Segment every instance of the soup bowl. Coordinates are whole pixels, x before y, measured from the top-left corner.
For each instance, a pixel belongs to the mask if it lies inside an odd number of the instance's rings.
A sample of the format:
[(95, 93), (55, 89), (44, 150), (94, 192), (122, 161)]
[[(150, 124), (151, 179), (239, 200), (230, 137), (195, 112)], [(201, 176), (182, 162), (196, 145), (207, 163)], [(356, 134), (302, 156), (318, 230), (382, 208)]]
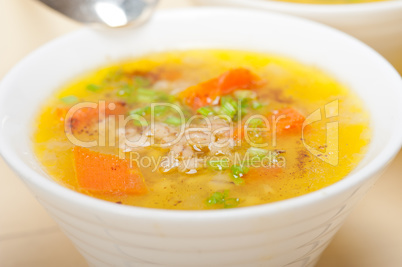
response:
[[(373, 50), (352, 37), (323, 25), (284, 15), (234, 9), (206, 8), (173, 10), (157, 13), (153, 20), (139, 29), (98, 30), (83, 29), (53, 41), (34, 52), (13, 68), (0, 84), (0, 151), (4, 159), (21, 178), (64, 231), (91, 266), (313, 266), (354, 205), (374, 183), (399, 150), (402, 142), (402, 82), (398, 74), (389, 63)], [(274, 203), (244, 208), (200, 211), (178, 211), (144, 208), (121, 205), (89, 197), (64, 187), (52, 180), (39, 165), (32, 150), (31, 138), (33, 130), (33, 119), (44, 100), (62, 84), (88, 71), (104, 64), (157, 51), (185, 49), (189, 48), (217, 48), (238, 49), (271, 53), (295, 59), (306, 64), (313, 65), (325, 71), (347, 86), (362, 98), (371, 115), (372, 140), (363, 161), (344, 179), (330, 186), (306, 195)]]
[(339, 4), (335, 5), (319, 4), (302, 4), (287, 2), (283, 2), (272, 0), (192, 0), (199, 4), (233, 6), (254, 8), (294, 15), (320, 22), (341, 30), (359, 39), (374, 48), (390, 61), (399, 72), (402, 73), (402, 0), (392, 0), (380, 2), (353, 4)]

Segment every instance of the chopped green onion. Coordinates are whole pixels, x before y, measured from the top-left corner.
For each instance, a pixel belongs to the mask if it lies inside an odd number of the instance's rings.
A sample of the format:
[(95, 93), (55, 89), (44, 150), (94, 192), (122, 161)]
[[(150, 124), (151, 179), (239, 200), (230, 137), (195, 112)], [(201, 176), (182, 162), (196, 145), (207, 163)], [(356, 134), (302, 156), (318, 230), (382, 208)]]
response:
[(163, 105), (164, 106), (158, 105), (154, 107), (154, 115), (159, 116), (163, 115), (168, 111), (168, 107)]
[(76, 96), (70, 95), (71, 96), (67, 96), (60, 98), (61, 101), (66, 104), (73, 104), (78, 102), (79, 100)]
[(245, 99), (241, 101), (241, 103), (240, 107), (243, 109), (245, 109), (249, 107), (250, 105), (250, 101), (249, 99)]
[[(135, 109), (130, 111), (129, 114), (130, 115), (135, 115), (133, 114), (144, 116), (150, 114), (151, 114), (151, 108), (150, 106), (146, 106), (144, 107)], [(154, 113), (154, 115), (159, 116), (163, 115), (167, 112), (168, 108), (167, 106), (162, 106), (158, 105), (156, 106), (155, 106), (153, 111)]]
[(228, 195), (228, 190), (226, 190), (222, 193), (223, 192), (216, 192), (211, 195), (207, 200), (207, 204), (211, 205), (218, 204), (223, 204), (225, 199)]
[(243, 165), (244, 166), (240, 165), (232, 165), (231, 170), (233, 175), (235, 175), (241, 177), (248, 173), (249, 169), (248, 167)]
[(258, 109), (262, 107), (263, 106), (260, 102), (256, 101), (252, 101), (251, 105), (253, 109)]
[(249, 169), (250, 168), (246, 166), (236, 165), (232, 165), (231, 169), (232, 175), (232, 179), (235, 183), (237, 185), (243, 184), (244, 182), (245, 181), (241, 178), (248, 173)]
[(173, 95), (172, 95), (162, 92), (161, 91), (158, 97), (158, 100), (163, 101), (168, 103), (172, 103), (176, 101), (176, 97)]
[(172, 116), (171, 116), (167, 118), (166, 117), (165, 123), (176, 126), (180, 126), (182, 123), (182, 122), (181, 118), (176, 117)]
[(237, 101), (230, 96), (223, 96), (221, 99), (221, 105), (223, 105), (227, 103), (230, 103), (232, 106), (237, 107)]
[(254, 118), (250, 120), (248, 124), (248, 127), (251, 128), (262, 128), (264, 124), (263, 120), (259, 118)]
[(237, 111), (233, 106), (228, 103), (224, 105), (221, 108), (220, 112), (222, 115), (226, 115), (230, 117), (231, 118), (233, 118), (235, 114), (236, 116)]
[(149, 106), (145, 106), (147, 107), (139, 108), (135, 109), (130, 111), (129, 114), (130, 115), (139, 115), (144, 116), (150, 113), (151, 109)]
[(220, 171), (225, 170), (229, 168), (229, 159), (227, 158), (221, 158), (219, 159), (212, 159), (207, 162), (208, 165), (212, 170), (216, 170)]
[(209, 116), (214, 115), (215, 113), (215, 112), (212, 108), (208, 107), (202, 107), (198, 109), (197, 112), (206, 117)]
[(253, 99), (253, 100), (257, 98), (257, 96), (256, 92), (249, 90), (238, 90), (234, 92), (234, 96), (238, 99), (240, 100)]
[(225, 96), (221, 98), (221, 107), (220, 112), (222, 115), (226, 115), (232, 118), (237, 114), (238, 108), (237, 103), (232, 97), (228, 96)]
[(134, 126), (145, 127), (149, 125), (149, 124), (146, 120), (145, 122), (147, 123), (142, 124), (141, 121), (137, 120), (133, 120), (133, 122)]
[(207, 205), (211, 206), (212, 205), (223, 205), (223, 208), (232, 208), (237, 207), (240, 201), (238, 198), (228, 198), (229, 194), (229, 192), (230, 191), (226, 190), (223, 192), (216, 192), (211, 195), (206, 201)]
[(101, 90), (102, 88), (101, 86), (94, 84), (88, 84), (86, 88), (87, 90), (93, 92), (97, 92)]
[(171, 103), (175, 101), (176, 100), (175, 96), (167, 94), (167, 93), (151, 89), (142, 88), (138, 88), (137, 91), (137, 101), (142, 103), (146, 102), (147, 103), (151, 103), (157, 100), (164, 101)]
[(136, 97), (138, 102), (144, 103), (151, 103), (156, 99), (157, 95), (157, 91), (155, 91), (151, 89), (138, 88), (137, 91), (137, 95)]

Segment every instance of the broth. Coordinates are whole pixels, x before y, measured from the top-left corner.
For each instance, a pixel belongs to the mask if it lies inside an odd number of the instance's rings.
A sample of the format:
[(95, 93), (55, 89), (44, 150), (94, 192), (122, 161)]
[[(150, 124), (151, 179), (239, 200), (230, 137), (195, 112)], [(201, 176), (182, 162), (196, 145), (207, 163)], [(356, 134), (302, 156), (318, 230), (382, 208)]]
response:
[[(51, 177), (68, 188), (97, 198), (122, 204), (153, 208), (194, 210), (242, 207), (273, 202), (303, 195), (330, 185), (344, 178), (363, 158), (370, 139), (369, 117), (359, 98), (344, 86), (317, 68), (276, 56), (252, 52), (228, 50), (192, 50), (157, 53), (115, 64), (86, 74), (57, 91), (44, 105), (37, 117), (33, 138), (33, 145), (37, 158)], [(189, 136), (174, 139), (180, 135), (183, 122), (178, 111), (169, 106), (150, 106), (154, 103), (168, 103), (179, 107), (187, 124), (183, 126)], [(78, 109), (68, 118), (69, 110), (84, 102), (91, 102), (95, 108), (86, 107)], [(131, 120), (122, 125), (117, 118), (126, 118), (131, 114)], [(309, 123), (315, 118), (312, 114), (321, 114), (321, 120)], [(138, 145), (128, 144), (142, 138), (144, 142)], [(140, 125), (140, 118), (151, 125)], [(90, 145), (90, 141), (96, 141), (97, 145)]]

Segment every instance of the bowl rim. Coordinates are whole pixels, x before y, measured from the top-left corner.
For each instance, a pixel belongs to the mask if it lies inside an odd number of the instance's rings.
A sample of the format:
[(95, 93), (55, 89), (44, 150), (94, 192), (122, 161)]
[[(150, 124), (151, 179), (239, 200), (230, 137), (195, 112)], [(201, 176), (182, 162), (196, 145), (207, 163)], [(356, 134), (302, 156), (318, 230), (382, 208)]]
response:
[[(368, 164), (355, 173), (349, 174), (341, 180), (322, 189), (300, 196), (276, 202), (241, 208), (218, 210), (172, 210), (149, 208), (121, 205), (87, 196), (67, 188), (39, 174), (29, 166), (24, 163), (8, 143), (6, 138), (3, 134), (3, 123), (7, 116), (5, 112), (1, 110), (1, 102), (5, 101), (6, 94), (10, 87), (8, 84), (13, 82), (14, 78), (25, 64), (50, 47), (81, 36), (93, 31), (88, 28), (83, 28), (57, 38), (36, 49), (23, 59), (8, 72), (0, 84), (0, 153), (5, 161), (24, 182), (34, 186), (56, 197), (60, 200), (79, 205), (92, 210), (96, 210), (113, 215), (151, 220), (155, 219), (174, 222), (182, 221), (193, 222), (203, 222), (214, 221), (218, 219), (232, 220), (265, 215), (269, 216), (275, 214), (297, 209), (341, 193), (347, 189), (367, 179), (378, 172), (394, 158), (402, 145), (402, 106), (398, 109), (400, 123), (396, 125), (394, 131), (387, 144), (375, 158)], [(247, 12), (249, 16), (259, 15), (275, 17), (301, 23), (305, 26), (320, 28), (333, 35), (338, 35), (343, 41), (358, 44), (362, 49), (366, 49), (371, 56), (377, 60), (382, 61), (383, 67), (388, 72), (393, 73), (394, 77), (399, 79), (398, 83), (402, 89), (402, 79), (396, 71), (382, 56), (360, 41), (342, 32), (322, 24), (293, 16), (264, 11), (250, 10), (244, 10), (236, 8), (196, 8), (192, 7), (158, 11), (155, 15), (154, 21), (160, 21), (172, 19), (176, 20), (181, 17), (185, 17), (198, 14), (210, 16), (211, 14), (228, 16), (228, 14), (234, 15)], [(393, 94), (402, 101), (402, 91), (394, 87)]]
[[(225, 5), (244, 6), (269, 9), (277, 11), (283, 11), (290, 12), (294, 14), (299, 14), (308, 13), (318, 15), (334, 15), (362, 13), (368, 13), (392, 11), (397, 8), (402, 10), (402, 0), (389, 0), (378, 2), (359, 3), (349, 4), (313, 4), (301, 3), (285, 2), (273, 0), (213, 0), (218, 3), (224, 3)], [(200, 3), (211, 3), (212, 0), (192, 0), (193, 2)]]

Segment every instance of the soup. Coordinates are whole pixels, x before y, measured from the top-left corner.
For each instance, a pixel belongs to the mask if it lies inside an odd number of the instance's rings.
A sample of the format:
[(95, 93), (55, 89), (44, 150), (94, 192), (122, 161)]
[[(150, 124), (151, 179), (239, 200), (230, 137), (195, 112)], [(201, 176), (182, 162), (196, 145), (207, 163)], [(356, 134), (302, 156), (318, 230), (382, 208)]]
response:
[(351, 4), (368, 3), (377, 2), (390, 1), (388, 0), (274, 0), (277, 1), (288, 2), (306, 4)]
[(242, 207), (273, 202), (303, 195), (330, 185), (344, 178), (362, 160), (370, 139), (369, 117), (359, 98), (343, 85), (313, 66), (307, 66), (286, 58), (252, 52), (229, 50), (193, 50), (156, 53), (103, 68), (86, 74), (62, 88), (44, 104), (37, 117), (33, 138), (33, 145), (36, 156), (50, 176), (68, 188), (93, 197), (121, 204), (153, 208), (197, 210)]

